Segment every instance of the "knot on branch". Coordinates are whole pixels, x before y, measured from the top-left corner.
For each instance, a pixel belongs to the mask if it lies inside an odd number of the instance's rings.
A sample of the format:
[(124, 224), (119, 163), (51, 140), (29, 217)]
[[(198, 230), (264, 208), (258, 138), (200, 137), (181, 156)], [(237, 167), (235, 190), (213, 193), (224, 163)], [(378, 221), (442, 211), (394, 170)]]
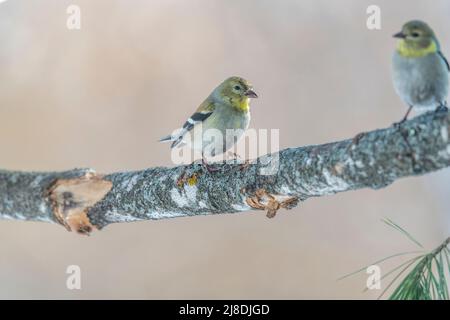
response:
[(59, 223), (66, 227), (67, 231), (75, 231), (81, 234), (88, 235), (95, 227), (90, 221), (87, 215), (88, 210), (98, 202), (103, 199), (105, 195), (109, 192), (112, 187), (112, 182), (103, 179), (103, 177), (92, 172), (89, 172), (80, 177), (68, 179), (59, 179), (55, 181), (49, 189), (47, 197), (51, 204), (54, 216)]

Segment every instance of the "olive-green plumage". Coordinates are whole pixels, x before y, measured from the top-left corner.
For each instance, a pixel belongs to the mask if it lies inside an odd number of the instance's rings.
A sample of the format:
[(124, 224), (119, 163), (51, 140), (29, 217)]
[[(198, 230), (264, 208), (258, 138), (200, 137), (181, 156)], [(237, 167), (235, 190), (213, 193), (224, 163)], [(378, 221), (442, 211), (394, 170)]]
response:
[(241, 77), (230, 77), (220, 84), (197, 109), (191, 117), (186, 121), (181, 130), (176, 133), (163, 138), (159, 141), (172, 141), (172, 147), (177, 147), (183, 142), (189, 143), (193, 149), (201, 151), (205, 157), (209, 157), (221, 154), (232, 148), (248, 127), (250, 120), (250, 98), (257, 98), (257, 94), (254, 92), (250, 83)]
[(449, 78), (449, 72), (450, 68), (446, 59), (440, 50), (440, 44), (433, 30), (424, 22), (417, 20), (413, 20), (404, 24), (401, 31), (393, 36), (399, 39), (392, 60), (392, 70), (394, 87), (401, 100), (409, 106), (408, 112), (402, 121), (406, 120), (409, 113), (413, 107), (420, 110), (441, 109), (445, 109), (448, 92)]

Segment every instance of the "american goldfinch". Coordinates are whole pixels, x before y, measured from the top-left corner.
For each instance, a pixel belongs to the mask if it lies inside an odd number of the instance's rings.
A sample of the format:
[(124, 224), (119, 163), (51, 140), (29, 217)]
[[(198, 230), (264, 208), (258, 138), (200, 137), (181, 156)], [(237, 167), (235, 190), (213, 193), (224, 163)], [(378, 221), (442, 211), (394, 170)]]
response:
[(406, 103), (409, 107), (407, 112), (399, 124), (403, 123), (407, 118), (413, 107), (419, 110), (425, 110), (435, 109), (438, 111), (447, 111), (446, 100), (448, 94), (449, 76), (450, 67), (448, 62), (443, 54), (440, 50), (440, 44), (432, 29), (424, 22), (417, 20), (412, 20), (403, 25), (402, 30), (393, 36), (398, 39), (397, 47), (392, 59), (393, 83), (396, 91), (404, 103)]
[[(209, 170), (206, 158), (215, 156), (224, 153), (236, 144), (248, 127), (250, 120), (250, 99), (259, 97), (254, 91), (251, 84), (243, 78), (234, 76), (227, 79), (218, 86), (213, 91), (184, 124), (180, 130), (174, 134), (164, 137), (159, 141), (172, 141), (171, 148), (183, 145), (183, 143), (190, 143), (191, 148), (202, 152), (202, 160)], [(190, 141), (184, 141), (189, 133)], [(234, 134), (229, 134), (231, 130)], [(201, 130), (198, 129), (201, 124)]]

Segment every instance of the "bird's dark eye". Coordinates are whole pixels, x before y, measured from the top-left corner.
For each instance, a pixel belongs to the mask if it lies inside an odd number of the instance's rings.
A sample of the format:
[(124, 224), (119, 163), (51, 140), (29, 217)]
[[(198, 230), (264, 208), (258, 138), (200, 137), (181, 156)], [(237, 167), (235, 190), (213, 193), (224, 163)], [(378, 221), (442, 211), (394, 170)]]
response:
[(413, 32), (412, 35), (412, 37), (416, 37), (415, 38), (420, 36), (421, 35), (417, 32)]
[(242, 89), (241, 88), (240, 86), (234, 86), (234, 89), (238, 91)]

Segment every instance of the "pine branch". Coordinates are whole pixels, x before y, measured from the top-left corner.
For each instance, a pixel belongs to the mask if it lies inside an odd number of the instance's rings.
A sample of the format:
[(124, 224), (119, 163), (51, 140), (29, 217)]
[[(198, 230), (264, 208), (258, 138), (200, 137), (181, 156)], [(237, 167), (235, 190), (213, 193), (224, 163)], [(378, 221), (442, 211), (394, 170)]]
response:
[(367, 188), (377, 189), (385, 187), (400, 178), (421, 175), (450, 166), (449, 115), (432, 113), (418, 117), (403, 124), (401, 128), (390, 127), (357, 135), (355, 138), (327, 144), (285, 149), (277, 153), (260, 157), (249, 165), (235, 164), (214, 164), (218, 171), (210, 172), (198, 164), (168, 168), (157, 167), (141, 171), (115, 173), (104, 175), (96, 174), (92, 169), (76, 169), (64, 172), (20, 172), (0, 170), (0, 218), (7, 219), (51, 222), (62, 224), (69, 230), (87, 234), (94, 229), (100, 229), (111, 223), (158, 219), (211, 214), (232, 213), (253, 210), (267, 210), (268, 217), (273, 217), (280, 208), (291, 208), (310, 197), (317, 197), (345, 191)]
[(450, 275), (450, 263), (449, 265), (450, 253), (448, 246), (450, 243), (450, 236), (445, 241), (434, 250), (415, 261), (415, 265), (409, 272), (390, 296), (389, 299), (394, 300), (449, 300), (448, 283), (448, 278)]

